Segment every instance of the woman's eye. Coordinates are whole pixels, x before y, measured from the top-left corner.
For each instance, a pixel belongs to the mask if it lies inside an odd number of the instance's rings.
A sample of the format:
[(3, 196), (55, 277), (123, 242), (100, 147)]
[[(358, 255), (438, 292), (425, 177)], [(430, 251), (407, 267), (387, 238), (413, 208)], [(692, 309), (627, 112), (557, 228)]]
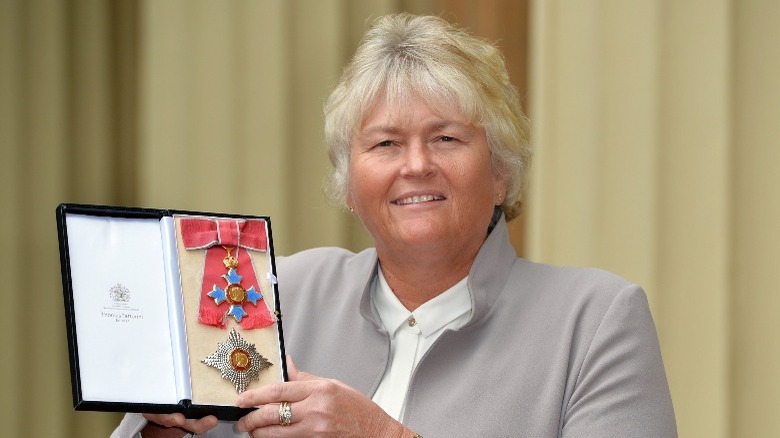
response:
[(453, 137), (449, 136), (441, 136), (440, 139), (443, 142), (451, 142), (457, 140)]
[(390, 140), (383, 140), (377, 144), (377, 146), (382, 147), (388, 147), (393, 145), (393, 142)]

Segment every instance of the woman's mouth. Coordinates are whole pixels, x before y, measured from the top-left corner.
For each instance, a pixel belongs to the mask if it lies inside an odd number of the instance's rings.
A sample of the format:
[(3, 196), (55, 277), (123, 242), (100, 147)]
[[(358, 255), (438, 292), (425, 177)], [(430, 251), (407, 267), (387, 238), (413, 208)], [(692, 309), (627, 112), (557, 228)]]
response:
[(413, 196), (393, 201), (394, 204), (399, 205), (406, 205), (424, 203), (443, 200), (446, 199), (442, 196), (436, 195), (421, 195), (419, 196)]

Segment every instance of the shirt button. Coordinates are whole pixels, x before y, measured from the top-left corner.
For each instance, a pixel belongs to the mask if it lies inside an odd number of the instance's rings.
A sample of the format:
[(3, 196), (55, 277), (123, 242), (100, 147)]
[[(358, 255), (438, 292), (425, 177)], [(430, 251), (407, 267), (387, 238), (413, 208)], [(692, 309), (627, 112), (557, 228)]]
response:
[(413, 327), (417, 324), (415, 319), (412, 315), (408, 320), (407, 322), (409, 327)]

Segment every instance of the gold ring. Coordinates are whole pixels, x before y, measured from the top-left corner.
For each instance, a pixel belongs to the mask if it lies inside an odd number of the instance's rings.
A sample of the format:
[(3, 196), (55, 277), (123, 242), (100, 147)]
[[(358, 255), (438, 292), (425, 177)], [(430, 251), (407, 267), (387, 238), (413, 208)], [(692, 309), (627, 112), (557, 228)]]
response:
[(279, 404), (279, 423), (283, 426), (287, 426), (291, 424), (292, 415), (291, 404), (288, 402), (284, 401)]

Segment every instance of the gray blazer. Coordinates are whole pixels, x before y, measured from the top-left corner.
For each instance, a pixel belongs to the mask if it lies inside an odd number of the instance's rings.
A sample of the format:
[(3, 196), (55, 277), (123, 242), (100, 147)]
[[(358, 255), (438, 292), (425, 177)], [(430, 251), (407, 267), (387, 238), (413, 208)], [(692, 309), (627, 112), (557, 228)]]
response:
[[(510, 437), (676, 437), (675, 417), (654, 326), (643, 289), (609, 273), (597, 269), (549, 266), (517, 258), (509, 240), (506, 224), (502, 218), (479, 251), (468, 278), (473, 310), (469, 322), (459, 330), (445, 332), (420, 361), (413, 374), (406, 402), (403, 423), (426, 438), (487, 436)], [(339, 248), (317, 248), (276, 260), (286, 346), (300, 370), (342, 381), (371, 397), (383, 376), (389, 357), (390, 339), (372, 305), (369, 291), (376, 272), (377, 257), (374, 248), (355, 254)], [(118, 437), (131, 436), (144, 422), (129, 414), (116, 432)], [(207, 435), (213, 437), (241, 436), (234, 433), (230, 424), (224, 424)]]

